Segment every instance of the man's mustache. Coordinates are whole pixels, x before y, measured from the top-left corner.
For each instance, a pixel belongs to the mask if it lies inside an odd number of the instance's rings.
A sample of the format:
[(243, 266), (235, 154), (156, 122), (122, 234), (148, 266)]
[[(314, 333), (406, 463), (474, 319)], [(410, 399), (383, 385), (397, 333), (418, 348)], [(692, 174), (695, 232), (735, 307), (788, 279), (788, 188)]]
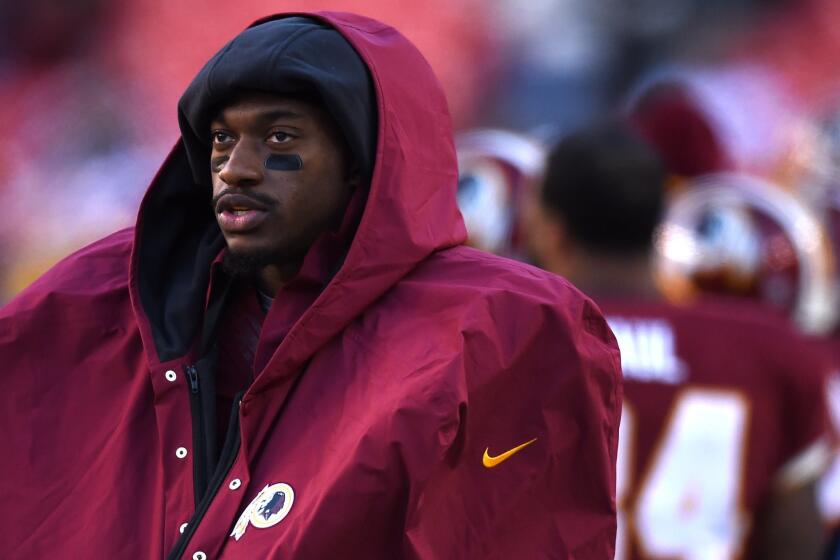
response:
[(277, 203), (274, 199), (264, 194), (247, 189), (233, 187), (224, 190), (212, 198), (211, 203), (211, 208), (217, 209), (220, 199), (227, 195), (236, 195), (254, 200), (259, 205), (268, 208), (274, 207)]

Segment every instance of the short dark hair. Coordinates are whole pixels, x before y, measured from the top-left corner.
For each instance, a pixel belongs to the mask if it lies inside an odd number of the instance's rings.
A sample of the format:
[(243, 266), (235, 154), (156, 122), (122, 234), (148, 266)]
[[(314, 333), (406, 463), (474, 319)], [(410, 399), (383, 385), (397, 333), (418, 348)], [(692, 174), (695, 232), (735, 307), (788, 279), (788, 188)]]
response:
[(649, 250), (653, 233), (660, 220), (664, 203), (664, 192), (666, 173), (658, 154), (628, 123), (619, 119), (608, 119), (583, 128), (561, 139), (550, 153), (541, 192), (541, 203), (563, 220), (570, 235), (584, 248), (609, 253), (643, 252)]

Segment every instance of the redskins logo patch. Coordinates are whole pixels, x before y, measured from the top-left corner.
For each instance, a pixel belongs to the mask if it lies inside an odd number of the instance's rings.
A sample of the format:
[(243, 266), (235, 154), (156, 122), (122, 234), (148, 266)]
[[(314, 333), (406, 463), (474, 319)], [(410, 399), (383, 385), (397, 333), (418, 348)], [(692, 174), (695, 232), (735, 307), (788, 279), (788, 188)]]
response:
[(285, 483), (277, 483), (266, 485), (249, 504), (242, 513), (236, 523), (230, 535), (237, 541), (242, 537), (249, 525), (259, 528), (266, 528), (271, 527), (281, 522), (289, 512), (294, 502), (294, 492), (291, 486)]

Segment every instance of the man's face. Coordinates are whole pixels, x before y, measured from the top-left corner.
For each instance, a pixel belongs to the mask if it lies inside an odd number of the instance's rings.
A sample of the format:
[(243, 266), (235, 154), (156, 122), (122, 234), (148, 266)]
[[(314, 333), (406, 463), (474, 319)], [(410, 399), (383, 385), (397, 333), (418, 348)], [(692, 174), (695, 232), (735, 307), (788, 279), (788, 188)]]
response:
[[(352, 190), (348, 161), (344, 143), (337, 127), (321, 107), (305, 101), (266, 93), (248, 93), (238, 97), (220, 111), (211, 124), (212, 151), (210, 160), (213, 189), (213, 206), (230, 255), (266, 265), (288, 266), (300, 261), (316, 238), (325, 231), (338, 226), (348, 203)], [(266, 161), (272, 156), (299, 156), (303, 166), (299, 169), (288, 171), (266, 169)]]

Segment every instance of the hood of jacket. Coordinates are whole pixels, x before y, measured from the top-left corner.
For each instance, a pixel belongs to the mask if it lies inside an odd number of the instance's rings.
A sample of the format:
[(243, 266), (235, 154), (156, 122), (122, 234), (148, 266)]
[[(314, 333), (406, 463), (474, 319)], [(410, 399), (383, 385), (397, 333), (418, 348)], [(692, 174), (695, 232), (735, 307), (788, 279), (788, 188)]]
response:
[(370, 181), (376, 138), (377, 117), (372, 84), (366, 66), (354, 49), (338, 31), (321, 21), (306, 17), (294, 16), (257, 22), (231, 40), (207, 62), (190, 84), (179, 101), (178, 112), (182, 137), (197, 185), (210, 185), (209, 162), (211, 149), (210, 128), (212, 118), (224, 104), (243, 91), (258, 91), (311, 98), (322, 105), (337, 124), (363, 173), (365, 181)]
[[(390, 27), (358, 15), (320, 12), (275, 15), (261, 20), (227, 44), (200, 73), (183, 97), (178, 110), (183, 134), (148, 189), (138, 216), (130, 270), (131, 296), (149, 362), (154, 364), (170, 360), (192, 351), (201, 326), (213, 262), (225, 245), (210, 205), (209, 148), (202, 129), (207, 113), (230, 93), (243, 88), (282, 93), (314, 92), (319, 96), (343, 132), (351, 150), (370, 175), (369, 189), (350, 205), (361, 215), (345, 224), (347, 243), (336, 252), (335, 234), (328, 232), (313, 244), (303, 263), (301, 275), (323, 269), (326, 258), (329, 275), (320, 274), (324, 285), (307, 297), (281, 289), (268, 316), (261, 341), (273, 374), (259, 377), (250, 391), (258, 392), (277, 377), (289, 374), (431, 253), (463, 243), (467, 234), (456, 203), (457, 169), (449, 114), (443, 92), (426, 60), (404, 37)], [(334, 54), (337, 64), (335, 72), (325, 72), (312, 57)], [(280, 333), (271, 331), (274, 317), (282, 317), (289, 326)], [(363, 62), (368, 74), (361, 79), (358, 58)], [(346, 44), (359, 55), (355, 61)], [(365, 95), (364, 87), (372, 87), (372, 95)], [(313, 56), (313, 44), (322, 48)]]

